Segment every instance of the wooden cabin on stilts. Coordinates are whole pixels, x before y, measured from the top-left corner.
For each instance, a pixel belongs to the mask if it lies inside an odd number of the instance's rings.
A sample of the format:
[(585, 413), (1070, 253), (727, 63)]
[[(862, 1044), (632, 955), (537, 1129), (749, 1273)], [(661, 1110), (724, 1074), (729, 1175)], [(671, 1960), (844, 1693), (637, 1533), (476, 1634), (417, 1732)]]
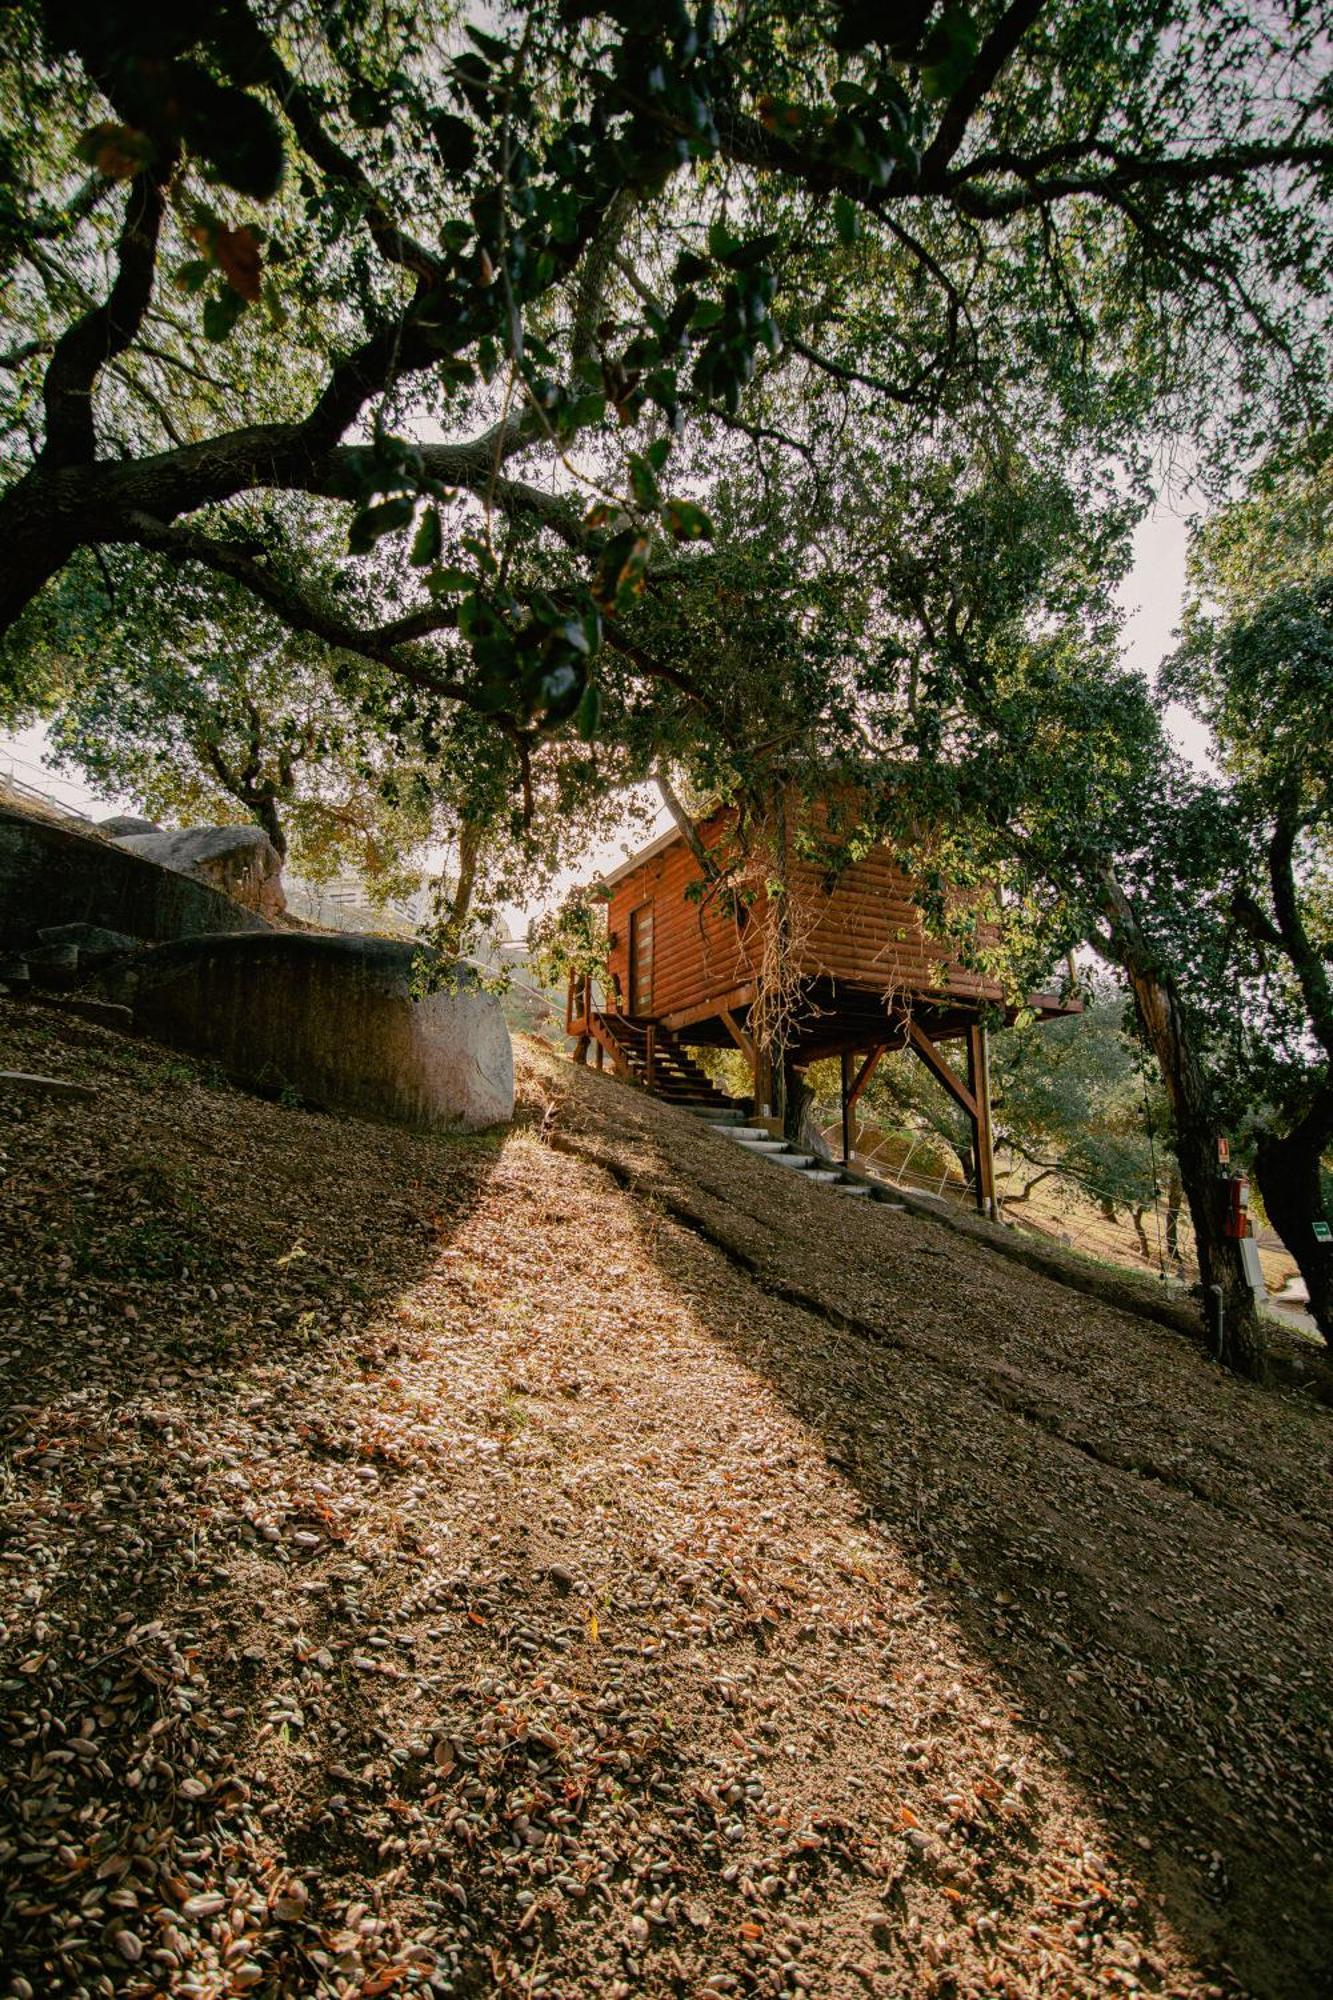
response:
[[(962, 964), (952, 949), (927, 935), (916, 886), (883, 844), (834, 869), (787, 846), (782, 920), (789, 925), (780, 1054), (765, 1042), (763, 982), (771, 975), (772, 913), (762, 881), (738, 895), (734, 869), (713, 862), (728, 853), (736, 815), (724, 809), (700, 825), (695, 842), (674, 828), (600, 878), (607, 901), (608, 949), (604, 980), (571, 976), (565, 1024), (578, 1060), (594, 1059), (664, 1098), (697, 1107), (723, 1101), (688, 1049), (735, 1046), (744, 1053), (752, 1082), (747, 1114), (780, 1130), (808, 1065), (829, 1057), (840, 1061), (843, 1162), (851, 1158), (857, 1105), (880, 1059), (890, 1050), (911, 1049), (965, 1114), (971, 1126), (977, 1207), (988, 1215), (997, 1212), (986, 1020), (1016, 1017), (999, 984)], [(1043, 1019), (1078, 1008), (1053, 994), (1038, 993), (1025, 1003)]]

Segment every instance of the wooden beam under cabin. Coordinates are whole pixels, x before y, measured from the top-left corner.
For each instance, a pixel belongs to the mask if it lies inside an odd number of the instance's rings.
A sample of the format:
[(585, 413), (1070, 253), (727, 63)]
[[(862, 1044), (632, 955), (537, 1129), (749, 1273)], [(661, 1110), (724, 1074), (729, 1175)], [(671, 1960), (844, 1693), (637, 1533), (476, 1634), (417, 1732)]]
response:
[(746, 983), (698, 1004), (662, 1016), (662, 1025), (675, 1034), (702, 1021), (719, 1017), (722, 1010), (735, 1012), (752, 1004), (755, 997), (754, 983)]
[(729, 1008), (721, 1006), (718, 1010), (719, 1016), (736, 1046), (744, 1056), (753, 1072), (755, 1062), (755, 1049), (753, 1039), (742, 1029)]
[(848, 1113), (854, 1112), (860, 1097), (869, 1083), (877, 1066), (887, 1050), (887, 1045), (881, 1044), (869, 1052), (851, 1084), (847, 1099)]
[(973, 1093), (942, 1056), (933, 1042), (914, 1020), (908, 1022), (908, 1040), (936, 1079), (975, 1124), (978, 1118), (978, 1103)]

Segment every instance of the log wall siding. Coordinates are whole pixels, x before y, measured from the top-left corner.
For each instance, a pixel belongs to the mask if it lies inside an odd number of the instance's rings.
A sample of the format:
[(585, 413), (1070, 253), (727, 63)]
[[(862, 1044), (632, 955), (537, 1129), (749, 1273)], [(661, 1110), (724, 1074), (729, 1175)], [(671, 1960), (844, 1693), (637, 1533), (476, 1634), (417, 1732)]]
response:
[[(809, 863), (795, 862), (791, 868), (793, 899), (816, 915), (802, 957), (807, 974), (878, 995), (894, 992), (955, 997), (970, 1001), (1002, 998), (999, 986), (950, 960), (947, 949), (928, 937), (912, 897), (913, 883), (882, 847), (847, 867), (829, 890), (822, 872)], [(608, 964), (628, 1001), (630, 913), (645, 902), (654, 904), (653, 1015), (660, 1017), (697, 1009), (753, 979), (758, 966), (761, 912), (742, 929), (714, 895), (701, 903), (686, 894), (703, 877), (683, 838), (642, 863), (613, 885), (607, 916), (611, 940)], [(713, 822), (700, 829), (709, 846), (724, 836), (726, 827)]]

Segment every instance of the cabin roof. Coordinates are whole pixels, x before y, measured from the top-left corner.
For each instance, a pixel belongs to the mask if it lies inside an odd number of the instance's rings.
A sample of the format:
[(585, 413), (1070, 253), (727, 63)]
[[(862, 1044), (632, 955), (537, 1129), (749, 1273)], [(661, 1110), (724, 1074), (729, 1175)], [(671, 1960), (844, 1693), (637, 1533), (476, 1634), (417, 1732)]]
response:
[(641, 849), (626, 858), (612, 869), (604, 871), (598, 878), (605, 887), (614, 886), (646, 862), (656, 857), (684, 838), (679, 829), (673, 825)]

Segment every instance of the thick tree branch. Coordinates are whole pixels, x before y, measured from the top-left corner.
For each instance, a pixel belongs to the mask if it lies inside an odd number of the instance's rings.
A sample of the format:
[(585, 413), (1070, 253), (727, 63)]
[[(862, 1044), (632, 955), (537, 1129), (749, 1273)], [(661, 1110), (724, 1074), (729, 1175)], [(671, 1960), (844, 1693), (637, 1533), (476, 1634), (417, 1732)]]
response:
[(1326, 962), (1312, 944), (1301, 913), (1295, 875), (1295, 847), (1300, 823), (1294, 783), (1278, 814), (1268, 849), (1268, 868), (1276, 925), (1283, 947), (1299, 982), (1311, 1025), (1329, 1063), (1333, 1065), (1333, 991)]
[(1015, 0), (982, 43), (967, 79), (947, 104), (935, 134), (921, 159), (921, 177), (936, 180), (954, 157), (965, 136), (970, 123), (1023, 38), (1043, 10), (1047, 0)]
[(625, 269), (617, 248), (637, 202), (632, 189), (621, 188), (613, 197), (584, 257), (574, 297), (570, 341), (571, 360), (575, 363), (590, 357), (596, 352), (598, 324), (603, 314), (608, 282), (613, 269)]
[[(179, 561), (192, 561), (236, 582), (277, 613), (291, 629), (307, 632), (330, 646), (380, 664), (411, 685), (429, 693), (473, 707), (482, 707), (478, 693), (464, 682), (441, 671), (432, 658), (391, 635), (394, 628), (360, 628), (273, 571), (247, 548), (167, 523), (146, 513), (134, 512), (127, 518), (122, 534), (107, 538), (123, 540)], [(438, 608), (436, 629), (444, 629), (457, 615), (448, 607)]]
[(974, 182), (974, 169), (966, 166), (949, 178), (943, 190), (928, 190), (950, 194), (962, 212), (979, 220), (998, 220), (1073, 197), (1086, 197), (1114, 203), (1119, 196), (1142, 187), (1176, 191), (1213, 182), (1242, 180), (1260, 171), (1333, 166), (1333, 143), (1291, 145), (1255, 143), (1203, 155), (1115, 155), (1117, 164), (1103, 173), (1044, 176), (1016, 156), (1006, 170), (1025, 184), (1005, 192), (988, 191)]
[(117, 250), (117, 272), (107, 299), (78, 318), (57, 341), (44, 381), (45, 441), (39, 463), (47, 469), (91, 462), (97, 454), (92, 399), (101, 369), (130, 346), (142, 323), (151, 298), (159, 233), (165, 208), (165, 187), (175, 161), (168, 160), (137, 176), (131, 184)]
[(276, 97), (304, 153), (327, 179), (343, 183), (360, 197), (367, 230), (385, 260), (412, 273), (428, 289), (443, 283), (449, 272), (450, 264), (402, 229), (361, 164), (327, 131), (312, 93), (290, 72), (271, 42), (242, 6), (228, 9), (229, 27), (244, 48), (249, 80), (267, 88)]
[(1280, 952), (1285, 950), (1283, 936), (1255, 899), (1246, 891), (1237, 889), (1231, 898), (1231, 912), (1238, 926), (1256, 943)]
[(664, 804), (678, 830), (682, 835), (706, 882), (713, 883), (721, 879), (717, 863), (702, 841), (697, 826), (676, 792), (663, 762), (659, 759), (653, 768), (652, 775)]
[(920, 400), (920, 387), (896, 384), (883, 377), (835, 360), (811, 347), (804, 340), (788, 331), (784, 331), (783, 338), (786, 346), (823, 372), (844, 383), (856, 383), (907, 407), (916, 406)]

